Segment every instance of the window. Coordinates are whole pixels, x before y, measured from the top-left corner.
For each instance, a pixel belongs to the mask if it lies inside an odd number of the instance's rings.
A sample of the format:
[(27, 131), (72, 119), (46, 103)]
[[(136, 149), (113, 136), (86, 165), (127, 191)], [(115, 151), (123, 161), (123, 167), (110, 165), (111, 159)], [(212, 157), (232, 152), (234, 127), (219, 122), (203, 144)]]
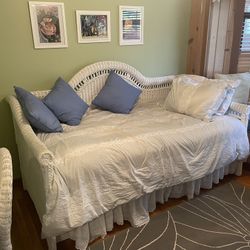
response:
[(242, 31), (241, 43), (240, 48), (241, 52), (250, 52), (250, 0), (246, 0), (244, 14), (243, 30)]

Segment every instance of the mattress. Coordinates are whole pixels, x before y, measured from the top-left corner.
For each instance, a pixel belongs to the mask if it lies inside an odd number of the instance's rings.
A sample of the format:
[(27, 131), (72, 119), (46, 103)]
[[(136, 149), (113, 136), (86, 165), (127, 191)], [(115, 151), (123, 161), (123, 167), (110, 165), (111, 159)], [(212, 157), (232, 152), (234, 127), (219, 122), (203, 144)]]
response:
[(64, 233), (89, 222), (108, 211), (131, 200), (136, 199), (147, 193), (163, 188), (198, 179), (212, 172), (220, 166), (225, 166), (237, 159), (241, 160), (246, 158), (249, 152), (249, 147), (246, 129), (240, 121), (230, 116), (218, 116), (211, 122), (206, 122), (184, 115), (167, 111), (159, 105), (149, 104), (137, 105), (130, 114), (117, 114), (96, 109), (92, 109), (84, 116), (80, 125), (75, 127), (64, 125), (64, 132), (52, 134), (37, 134), (40, 139), (55, 156), (53, 183), (47, 195), (46, 213), (43, 217), (43, 236), (49, 237)]

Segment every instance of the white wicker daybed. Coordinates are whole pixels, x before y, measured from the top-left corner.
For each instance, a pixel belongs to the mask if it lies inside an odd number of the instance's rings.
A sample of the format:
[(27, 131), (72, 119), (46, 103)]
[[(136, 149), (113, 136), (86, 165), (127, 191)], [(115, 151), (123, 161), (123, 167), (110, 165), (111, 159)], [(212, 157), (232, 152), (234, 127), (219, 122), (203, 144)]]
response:
[[(50, 249), (56, 249), (56, 242), (69, 238), (76, 240), (76, 249), (86, 249), (89, 242), (97, 237), (102, 236), (112, 229), (114, 223), (123, 224), (124, 220), (128, 220), (132, 226), (141, 226), (149, 221), (149, 212), (154, 210), (157, 202), (163, 203), (167, 201), (169, 197), (177, 198), (185, 195), (190, 199), (195, 194), (199, 195), (200, 188), (210, 188), (227, 174), (241, 175), (242, 163), (249, 152), (246, 128), (248, 120), (248, 107), (242, 104), (232, 103), (228, 114), (222, 117), (218, 117), (211, 123), (205, 122), (180, 114), (168, 112), (161, 107), (171, 87), (171, 83), (175, 76), (170, 76), (155, 78), (146, 78), (134, 68), (124, 63), (109, 61), (98, 63), (85, 67), (72, 78), (69, 83), (83, 100), (90, 104), (102, 87), (111, 69), (143, 90), (137, 105), (129, 115), (122, 115), (96, 109), (90, 109), (79, 126), (75, 127), (64, 126), (64, 132), (55, 134), (35, 133), (25, 118), (16, 97), (12, 96), (8, 99), (12, 110), (20, 161), (23, 184), (33, 201), (43, 226), (43, 237), (47, 238)], [(41, 98), (50, 91), (37, 91), (33, 94)]]

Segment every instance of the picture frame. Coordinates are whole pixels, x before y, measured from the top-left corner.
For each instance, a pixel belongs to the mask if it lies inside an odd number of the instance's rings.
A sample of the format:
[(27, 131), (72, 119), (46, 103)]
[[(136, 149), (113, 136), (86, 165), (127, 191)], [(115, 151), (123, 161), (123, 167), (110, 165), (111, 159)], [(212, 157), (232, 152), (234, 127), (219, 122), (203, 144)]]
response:
[(144, 7), (142, 6), (119, 6), (119, 37), (120, 45), (140, 45), (144, 44)]
[(54, 2), (39, 2), (29, 1), (29, 7), (30, 15), (34, 46), (36, 49), (57, 48), (63, 48), (68, 47), (66, 27), (64, 7), (64, 3)]
[(106, 42), (110, 42), (111, 40), (111, 34), (110, 15), (110, 11), (93, 11), (81, 10), (77, 10), (76, 13), (77, 33), (78, 39), (78, 43), (89, 43)]

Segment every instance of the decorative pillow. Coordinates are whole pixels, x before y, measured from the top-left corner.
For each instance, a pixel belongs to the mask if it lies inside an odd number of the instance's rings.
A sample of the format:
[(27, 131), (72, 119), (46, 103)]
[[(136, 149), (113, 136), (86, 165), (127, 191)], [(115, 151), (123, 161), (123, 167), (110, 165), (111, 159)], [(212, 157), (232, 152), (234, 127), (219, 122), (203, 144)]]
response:
[(79, 97), (69, 84), (65, 82), (62, 78), (59, 77), (56, 82), (53, 88), (49, 93), (43, 100), (44, 104), (54, 113), (61, 122), (69, 125), (74, 126), (79, 124), (83, 115), (84, 115), (87, 110), (89, 106)]
[(142, 90), (133, 86), (113, 71), (111, 71), (108, 77), (104, 86), (96, 97), (93, 101), (92, 104), (102, 109), (110, 111), (116, 113), (122, 113), (126, 114), (130, 112), (137, 101), (140, 94), (141, 94)]
[(228, 109), (232, 101), (233, 96), (235, 92), (235, 89), (239, 86), (240, 82), (240, 80), (233, 81), (227, 80), (225, 80), (225, 83), (228, 83), (227, 89), (226, 96), (224, 100), (216, 113), (216, 115), (224, 115)]
[(63, 131), (62, 127), (60, 123), (56, 117), (46, 106), (43, 102), (29, 92), (19, 87), (14, 87), (17, 97), (20, 103), (25, 116), (30, 123), (32, 127), (36, 129), (40, 132), (45, 132), (49, 133), (54, 132), (61, 132)]
[(189, 115), (202, 120), (206, 120), (210, 121), (216, 113), (223, 102), (226, 96), (229, 87), (235, 83), (233, 81), (217, 80), (208, 79), (204, 77), (196, 77), (185, 75), (174, 79), (173, 85), (165, 101), (165, 106), (168, 110), (177, 112)]
[(240, 80), (240, 84), (239, 85), (235, 90), (235, 92), (233, 96), (232, 101), (242, 103), (246, 103), (248, 102), (250, 86), (250, 72), (245, 72), (247, 73), (229, 74), (215, 74), (215, 78), (217, 79), (236, 80)]

